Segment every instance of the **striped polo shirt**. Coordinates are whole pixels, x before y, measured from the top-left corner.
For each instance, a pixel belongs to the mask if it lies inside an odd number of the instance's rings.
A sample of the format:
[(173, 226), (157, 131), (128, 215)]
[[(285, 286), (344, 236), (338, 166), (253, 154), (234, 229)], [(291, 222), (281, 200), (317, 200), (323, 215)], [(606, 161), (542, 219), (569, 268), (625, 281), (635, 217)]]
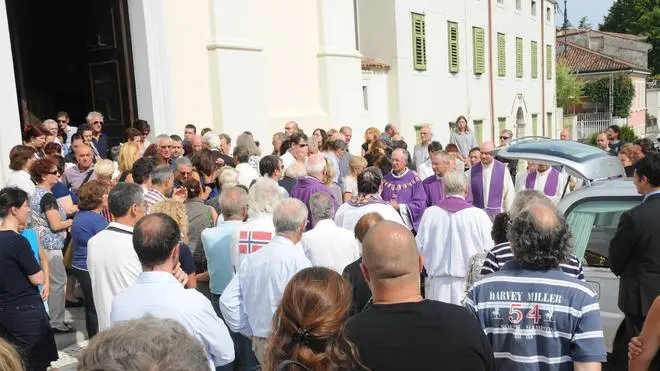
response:
[[(514, 256), (509, 242), (501, 243), (495, 246), (488, 252), (481, 271), (482, 276), (499, 271), (503, 265), (512, 260)], [(559, 269), (565, 273), (578, 279), (584, 281), (585, 279), (581, 262), (575, 255), (571, 254), (569, 262), (565, 264), (560, 264)]]
[(514, 262), (509, 262), (498, 272), (489, 275), (476, 283), (468, 293), (465, 305), (475, 313), (491, 343), (498, 370), (551, 370), (556, 371), (573, 370), (573, 362), (605, 362), (606, 356), (599, 307), (596, 296), (584, 283), (564, 273), (558, 269), (540, 270), (531, 270), (523, 269)]

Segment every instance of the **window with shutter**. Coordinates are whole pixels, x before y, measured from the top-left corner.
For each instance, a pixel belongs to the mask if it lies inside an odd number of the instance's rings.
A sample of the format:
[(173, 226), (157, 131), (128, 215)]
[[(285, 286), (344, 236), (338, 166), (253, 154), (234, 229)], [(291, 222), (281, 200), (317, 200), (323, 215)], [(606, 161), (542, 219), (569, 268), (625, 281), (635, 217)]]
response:
[(538, 134), (538, 114), (532, 114), (532, 134), (533, 136), (537, 136)]
[(553, 126), (552, 117), (553, 117), (551, 112), (549, 112), (545, 115), (547, 115), (547, 128), (548, 128), (547, 132), (547, 136), (551, 138), (555, 138), (554, 130)]
[(551, 80), (552, 78), (553, 65), (552, 60), (553, 59), (552, 48), (550, 45), (546, 45), (546, 49), (547, 77), (548, 80)]
[(473, 120), (473, 131), (477, 143), (482, 143), (483, 139), (483, 120)]
[(518, 78), (522, 78), (523, 76), (523, 39), (518, 37), (516, 39), (516, 77)]
[(504, 117), (499, 117), (498, 120), (500, 134), (503, 130), (507, 129), (506, 128), (506, 118)]
[(473, 65), (475, 75), (480, 75), (485, 73), (485, 60), (484, 33), (484, 29), (479, 27), (473, 27)]
[(537, 79), (538, 77), (538, 49), (537, 42), (532, 40), (531, 45), (531, 75), (532, 79)]
[(448, 57), (449, 65), (449, 72), (454, 73), (459, 73), (459, 53), (458, 28), (458, 24), (454, 22), (448, 22), (448, 39), (449, 53)]
[(413, 48), (413, 62), (415, 70), (424, 71), (427, 69), (426, 52), (425, 25), (425, 15), (417, 13), (412, 13)]
[(497, 55), (498, 63), (498, 76), (502, 77), (506, 76), (506, 43), (505, 34), (501, 33), (498, 33), (497, 36), (498, 57)]

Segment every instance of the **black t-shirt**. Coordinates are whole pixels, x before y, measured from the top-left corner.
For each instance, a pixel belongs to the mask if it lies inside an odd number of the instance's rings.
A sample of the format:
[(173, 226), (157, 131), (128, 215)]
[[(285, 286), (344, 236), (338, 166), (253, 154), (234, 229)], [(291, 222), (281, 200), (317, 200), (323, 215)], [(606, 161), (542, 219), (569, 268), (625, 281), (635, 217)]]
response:
[(359, 259), (348, 265), (344, 268), (343, 275), (352, 285), (352, 302), (351, 315), (359, 313), (365, 308), (372, 296), (370, 289), (360, 270), (360, 265), (362, 261), (361, 256)]
[(22, 236), (12, 231), (0, 231), (0, 306), (13, 305), (19, 305), (40, 304), (41, 300), (38, 293), (37, 287), (32, 285), (27, 277), (34, 274), (38, 273), (41, 269), (34, 256), (28, 240)]
[(476, 318), (466, 308), (437, 301), (424, 300), (419, 302), (384, 305), (376, 303), (369, 309), (351, 318), (347, 325), (347, 336), (357, 346), (362, 363), (372, 371), (402, 371), (445, 370), (486, 371), (495, 370), (495, 363), (489, 342)]

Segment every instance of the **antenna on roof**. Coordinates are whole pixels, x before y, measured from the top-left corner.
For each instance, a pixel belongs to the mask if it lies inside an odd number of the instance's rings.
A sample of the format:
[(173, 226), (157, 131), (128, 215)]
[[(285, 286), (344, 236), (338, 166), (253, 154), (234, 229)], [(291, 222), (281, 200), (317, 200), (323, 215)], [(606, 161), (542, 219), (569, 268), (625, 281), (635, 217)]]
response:
[(564, 0), (564, 8), (563, 15), (564, 19), (562, 27), (562, 30), (564, 38), (564, 42), (562, 48), (562, 53), (566, 53), (568, 51), (567, 38), (567, 31), (570, 26), (568, 19), (567, 0)]

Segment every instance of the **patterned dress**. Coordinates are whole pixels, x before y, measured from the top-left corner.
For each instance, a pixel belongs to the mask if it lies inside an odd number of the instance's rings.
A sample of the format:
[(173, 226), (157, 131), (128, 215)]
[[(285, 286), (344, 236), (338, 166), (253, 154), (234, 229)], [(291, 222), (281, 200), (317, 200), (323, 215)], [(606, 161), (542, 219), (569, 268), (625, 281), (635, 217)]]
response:
[(48, 223), (45, 212), (53, 209), (58, 210), (61, 220), (66, 220), (66, 215), (63, 209), (57, 203), (55, 196), (48, 190), (37, 186), (34, 196), (29, 199), (29, 203), (31, 211), (30, 228), (36, 231), (44, 248), (48, 250), (59, 250), (63, 249), (66, 235), (66, 231), (53, 232)]

